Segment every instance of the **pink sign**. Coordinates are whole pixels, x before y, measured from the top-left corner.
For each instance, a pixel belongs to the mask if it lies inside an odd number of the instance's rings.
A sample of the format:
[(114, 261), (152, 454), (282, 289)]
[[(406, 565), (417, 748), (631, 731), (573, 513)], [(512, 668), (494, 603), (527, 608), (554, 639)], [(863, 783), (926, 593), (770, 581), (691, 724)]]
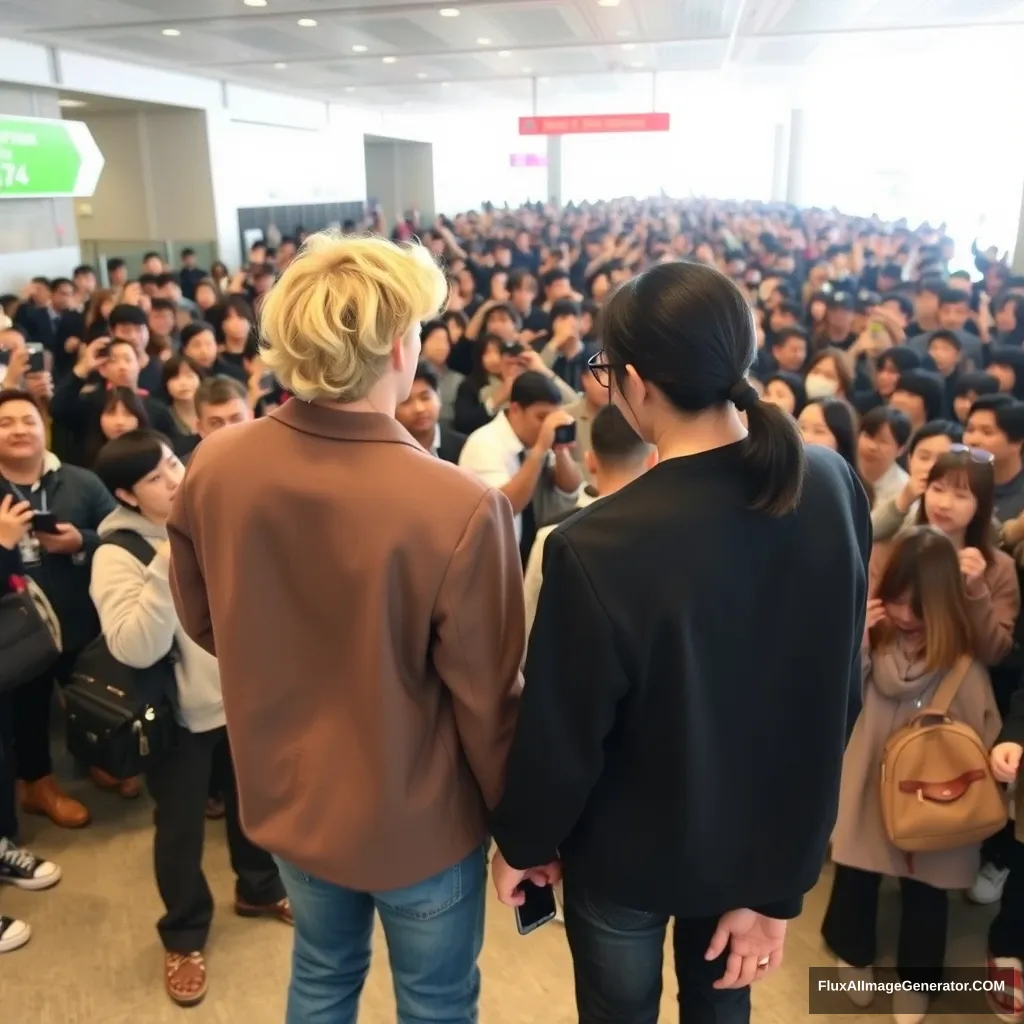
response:
[(515, 167), (548, 167), (548, 159), (546, 155), (531, 153), (510, 154), (510, 166)]

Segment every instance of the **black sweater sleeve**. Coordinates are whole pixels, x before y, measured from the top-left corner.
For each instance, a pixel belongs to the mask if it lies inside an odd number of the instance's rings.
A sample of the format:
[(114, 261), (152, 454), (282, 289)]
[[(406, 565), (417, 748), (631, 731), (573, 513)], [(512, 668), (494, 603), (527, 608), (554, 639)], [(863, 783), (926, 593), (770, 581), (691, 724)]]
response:
[(846, 737), (847, 744), (862, 707), (863, 691), (863, 681), (861, 667), (861, 641), (863, 636), (866, 617), (868, 567), (873, 543), (870, 505), (863, 487), (851, 468), (848, 468), (853, 501), (853, 515), (857, 538), (860, 566), (854, 583), (858, 587), (857, 614), (854, 633), (854, 647), (849, 681)]
[(87, 382), (73, 373), (69, 373), (57, 383), (50, 405), (50, 414), (54, 422), (72, 431), (83, 431), (87, 423), (91, 403), (88, 396), (83, 396), (82, 390)]
[(453, 423), (454, 427), (458, 432), (468, 436), (476, 430), (490, 422), (492, 417), (480, 401), (479, 396), (480, 386), (471, 378), (467, 378), (460, 383), (456, 394)]
[(1011, 742), (1024, 745), (1024, 689), (1018, 689), (1012, 696), (1008, 714), (1003, 723), (1002, 731), (999, 737), (998, 743)]
[(493, 835), (509, 865), (522, 869), (549, 863), (556, 858), (558, 849), (577, 821), (604, 766), (603, 742), (615, 722), (616, 707), (630, 686), (615, 647), (612, 628), (584, 570), (568, 542), (556, 530), (545, 543), (544, 578), (528, 653), (520, 714), (508, 762), (505, 795), (493, 815)]

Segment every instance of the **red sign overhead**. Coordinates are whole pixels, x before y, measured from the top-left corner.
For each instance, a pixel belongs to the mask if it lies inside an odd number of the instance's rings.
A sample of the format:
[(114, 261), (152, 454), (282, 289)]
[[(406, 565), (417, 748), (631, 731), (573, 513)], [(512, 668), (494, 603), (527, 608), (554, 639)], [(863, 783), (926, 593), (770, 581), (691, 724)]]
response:
[(527, 117), (519, 118), (519, 135), (548, 135), (669, 131), (671, 116), (667, 113), (639, 113), (633, 114)]

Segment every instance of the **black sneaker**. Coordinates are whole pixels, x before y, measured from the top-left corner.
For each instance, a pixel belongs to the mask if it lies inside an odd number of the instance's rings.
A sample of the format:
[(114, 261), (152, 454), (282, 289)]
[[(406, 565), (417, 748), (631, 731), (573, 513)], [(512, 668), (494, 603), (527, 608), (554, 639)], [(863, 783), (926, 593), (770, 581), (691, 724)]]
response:
[(27, 943), (31, 936), (31, 930), (28, 924), (19, 920), (4, 916), (0, 916), (0, 953), (8, 952), (19, 948)]
[(27, 850), (18, 847), (8, 839), (0, 838), (0, 882), (5, 882), (26, 890), (41, 890), (53, 886), (60, 880), (61, 874), (60, 868), (54, 863), (41, 860)]

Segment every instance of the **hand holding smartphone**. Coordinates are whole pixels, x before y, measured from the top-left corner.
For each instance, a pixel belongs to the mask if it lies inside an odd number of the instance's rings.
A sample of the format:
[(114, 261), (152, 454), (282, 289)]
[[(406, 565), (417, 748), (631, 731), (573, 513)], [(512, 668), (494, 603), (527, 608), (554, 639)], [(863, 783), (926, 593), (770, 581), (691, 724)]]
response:
[(529, 934), (556, 917), (556, 906), (553, 886), (538, 886), (527, 879), (522, 882), (518, 888), (526, 897), (523, 903), (515, 908), (517, 929), (520, 935)]

